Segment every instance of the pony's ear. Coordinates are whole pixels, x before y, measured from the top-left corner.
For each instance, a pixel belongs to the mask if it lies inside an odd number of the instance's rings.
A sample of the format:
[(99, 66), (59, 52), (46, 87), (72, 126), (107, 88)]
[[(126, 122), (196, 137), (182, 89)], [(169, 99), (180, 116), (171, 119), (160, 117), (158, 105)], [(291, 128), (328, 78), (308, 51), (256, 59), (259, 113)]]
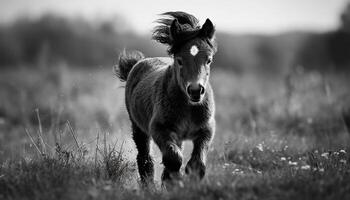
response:
[(201, 29), (201, 32), (202, 36), (207, 37), (210, 39), (212, 39), (214, 35), (215, 31), (215, 28), (213, 24), (210, 19), (206, 19), (206, 20)]
[(181, 28), (179, 23), (177, 19), (174, 19), (170, 27), (170, 36), (171, 40), (176, 40), (176, 38)]

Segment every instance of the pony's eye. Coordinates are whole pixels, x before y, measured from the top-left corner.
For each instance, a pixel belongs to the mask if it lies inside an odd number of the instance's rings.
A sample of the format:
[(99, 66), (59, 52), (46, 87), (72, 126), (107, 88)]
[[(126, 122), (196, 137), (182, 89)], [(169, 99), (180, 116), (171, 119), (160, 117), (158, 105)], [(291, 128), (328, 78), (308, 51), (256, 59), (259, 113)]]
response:
[(212, 59), (208, 59), (207, 61), (207, 65), (209, 65), (212, 61)]
[(182, 59), (180, 58), (176, 58), (176, 60), (179, 66), (182, 66), (183, 64)]

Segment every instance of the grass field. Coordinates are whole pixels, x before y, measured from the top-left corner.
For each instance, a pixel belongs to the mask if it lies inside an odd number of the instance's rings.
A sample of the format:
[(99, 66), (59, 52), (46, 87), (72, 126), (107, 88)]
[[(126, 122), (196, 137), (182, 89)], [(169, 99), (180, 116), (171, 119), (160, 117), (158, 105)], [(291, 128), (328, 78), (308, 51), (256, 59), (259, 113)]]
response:
[[(159, 177), (162, 169), (160, 153), (154, 144), (153, 152), (156, 168), (156, 189), (140, 190), (135, 159), (136, 153), (130, 134), (130, 126), (124, 103), (124, 86), (113, 76), (112, 69), (100, 67), (94, 70), (72, 69), (64, 65), (57, 65), (47, 69), (26, 69), (2, 71), (0, 77), (0, 199), (205, 199), (350, 199), (350, 150), (349, 146), (350, 138), (347, 123), (350, 119), (348, 111), (350, 98), (348, 73), (336, 74), (308, 73), (298, 70), (285, 76), (260, 76), (252, 74), (238, 75), (214, 68), (211, 79), (214, 89), (217, 107), (217, 132), (208, 157), (207, 175), (202, 182), (196, 182), (186, 177), (182, 182), (166, 191), (160, 187)], [(186, 142), (184, 155), (186, 162), (189, 158), (191, 144)]]

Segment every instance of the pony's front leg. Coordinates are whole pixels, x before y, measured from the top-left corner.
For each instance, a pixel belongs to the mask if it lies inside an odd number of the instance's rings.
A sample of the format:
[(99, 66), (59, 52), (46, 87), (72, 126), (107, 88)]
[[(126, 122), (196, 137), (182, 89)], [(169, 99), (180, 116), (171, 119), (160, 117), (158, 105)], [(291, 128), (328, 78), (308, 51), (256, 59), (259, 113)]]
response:
[(200, 130), (196, 133), (196, 136), (193, 141), (193, 151), (191, 157), (186, 166), (185, 170), (186, 174), (194, 175), (200, 179), (201, 179), (205, 176), (206, 168), (206, 159), (208, 150), (214, 134), (214, 128), (212, 127), (207, 127)]
[(164, 170), (162, 176), (162, 181), (167, 181), (181, 178), (180, 168), (181, 168), (183, 157), (181, 149), (181, 141), (178, 140), (177, 137), (176, 133), (173, 132), (161, 125), (157, 125), (152, 127), (152, 136), (154, 141), (158, 146), (161, 151), (162, 155), (162, 162), (164, 166)]

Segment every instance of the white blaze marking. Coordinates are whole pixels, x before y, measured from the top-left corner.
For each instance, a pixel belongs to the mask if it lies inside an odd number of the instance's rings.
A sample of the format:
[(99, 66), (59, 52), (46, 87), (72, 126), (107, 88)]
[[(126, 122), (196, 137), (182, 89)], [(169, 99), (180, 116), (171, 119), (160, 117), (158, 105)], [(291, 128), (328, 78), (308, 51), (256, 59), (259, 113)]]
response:
[(199, 51), (197, 46), (195, 45), (193, 45), (190, 50), (190, 52), (192, 56), (196, 56)]

